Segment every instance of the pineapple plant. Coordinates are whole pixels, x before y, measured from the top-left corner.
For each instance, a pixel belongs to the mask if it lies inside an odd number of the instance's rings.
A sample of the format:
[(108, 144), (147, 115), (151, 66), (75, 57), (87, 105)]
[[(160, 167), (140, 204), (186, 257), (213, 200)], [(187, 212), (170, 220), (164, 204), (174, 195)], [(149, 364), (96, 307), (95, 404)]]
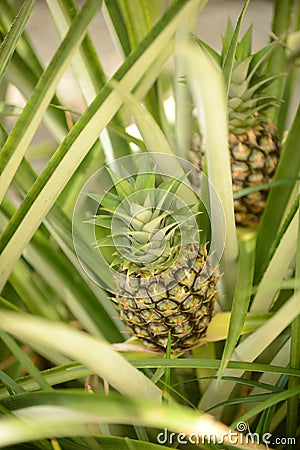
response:
[(199, 232), (196, 219), (197, 214), (192, 207), (188, 207), (181, 199), (178, 192), (183, 180), (177, 179), (165, 180), (161, 174), (155, 173), (155, 169), (147, 168), (143, 173), (143, 169), (135, 176), (121, 175), (109, 170), (114, 183), (113, 189), (106, 193), (101, 199), (96, 217), (88, 222), (95, 225), (100, 237), (96, 244), (105, 255), (105, 247), (109, 248), (106, 258), (113, 254), (113, 258), (108, 262), (113, 272), (116, 285), (114, 302), (128, 333), (140, 339), (148, 349), (164, 353), (169, 344), (172, 353), (182, 352), (198, 345), (200, 338), (204, 336), (206, 329), (212, 318), (217, 294), (217, 285), (219, 278), (217, 274), (217, 266), (213, 266), (207, 251), (208, 244), (199, 245)]
[[(232, 73), (228, 88), (228, 127), (229, 131), (228, 144), (230, 152), (233, 193), (235, 197), (234, 204), (236, 225), (252, 226), (258, 223), (260, 217), (265, 207), (269, 189), (263, 188), (258, 191), (255, 187), (272, 181), (279, 159), (282, 145), (278, 136), (277, 126), (270, 118), (270, 109), (279, 104), (280, 99), (268, 95), (267, 88), (281, 75), (267, 73), (265, 68), (267, 60), (277, 43), (270, 44), (253, 54), (251, 52), (252, 28), (249, 28), (242, 39), (237, 44), (233, 65)], [(191, 148), (189, 154), (190, 160), (203, 171), (205, 160), (205, 142), (201, 132), (193, 134)], [(229, 20), (223, 42), (223, 49), (221, 55), (217, 54), (213, 49), (199, 41), (214, 58), (218, 65), (223, 69), (230, 44), (234, 34), (234, 28)], [(251, 193), (244, 194), (240, 192), (245, 188), (254, 188)]]
[[(215, 131), (216, 150), (209, 154), (210, 184), (220, 175), (218, 189), (226, 217), (226, 245), (220, 262), (223, 275), (222, 295), (232, 301), (231, 309), (213, 313), (219, 306), (217, 259), (213, 253), (220, 230), (220, 219), (212, 214), (211, 233), (206, 236), (205, 217), (180, 201), (184, 179), (174, 181), (174, 173), (165, 179), (152, 167), (136, 166), (139, 174), (134, 176), (115, 170), (116, 160), (129, 155), (137, 162), (151, 152), (166, 151), (169, 169), (172, 152), (177, 151), (172, 132), (181, 128), (190, 137), (189, 127), (183, 128), (188, 103), (185, 96), (173, 96), (179, 112), (175, 123), (159, 119), (163, 104), (170, 91), (165, 81), (170, 72), (161, 73), (174, 48), (174, 33), (192, 17), (196, 17), (206, 0), (174, 0), (167, 9), (164, 1), (141, 2), (104, 2), (124, 48), (125, 60), (114, 78), (121, 86), (106, 81), (101, 62), (87, 34), (87, 25), (99, 12), (101, 1), (52, 0), (47, 2), (0, 0), (2, 71), (6, 79), (2, 88), (0, 173), (1, 194), (5, 196), (1, 205), (0, 273), (0, 352), (0, 447), (56, 450), (119, 448), (200, 448), (232, 447), (232, 442), (220, 443), (226, 434), (237, 440), (236, 427), (247, 434), (233, 447), (240, 449), (253, 448), (268, 448), (279, 438), (281, 448), (296, 449), (299, 437), (300, 349), (299, 341), (300, 307), (299, 278), (300, 262), (298, 221), (299, 199), (294, 180), (300, 175), (300, 107), (288, 128), (284, 116), (289, 110), (289, 98), (296, 99), (297, 70), (282, 79), (286, 101), (278, 116), (278, 129), (288, 133), (276, 175), (282, 182), (272, 188), (259, 230), (238, 230), (240, 248), (235, 261), (235, 240), (229, 160), (223, 175), (220, 160), (225, 159), (226, 133), (226, 107), (221, 96), (211, 103), (222, 107), (222, 124), (216, 107), (203, 112), (208, 132), (205, 138), (211, 150), (211, 130)], [(93, 207), (94, 227), (83, 222), (92, 216), (79, 215), (78, 221), (72, 222), (72, 209), (83, 185), (95, 170), (107, 164), (114, 168), (109, 175), (115, 186), (104, 192), (101, 202), (91, 196), (82, 199)], [(38, 64), (38, 55), (43, 55), (42, 38), (50, 21), (45, 17), (35, 52), (23, 31), (30, 12), (41, 22), (41, 8), (51, 11), (62, 40), (49, 64)], [(187, 44), (183, 51), (194, 76), (179, 84), (198, 102), (198, 91), (218, 92), (219, 71), (206, 71), (204, 61), (198, 61)], [(81, 114), (75, 114), (74, 106), (60, 96), (51, 100), (67, 64), (73, 60), (80, 91), (72, 91), (72, 98), (87, 97)], [(159, 352), (151, 354), (123, 339), (121, 321), (117, 319), (110, 298), (110, 291), (128, 331)], [(282, 13), (292, 1), (276, 2), (274, 35), (281, 36), (290, 21)], [(4, 94), (12, 84), (24, 94), (25, 108), (9, 104)], [(42, 147), (31, 139), (43, 118), (51, 134)], [(133, 117), (141, 133), (143, 142), (127, 133)], [(150, 24), (154, 3), (166, 9), (166, 13)], [(16, 126), (6, 131), (6, 113), (16, 113)], [(47, 165), (36, 173), (34, 168), (38, 157), (46, 158)], [(287, 67), (286, 47), (281, 46), (280, 67)], [(113, 141), (111, 146), (101, 133), (105, 127)], [(216, 23), (207, 16), (203, 21), (209, 29)], [(105, 267), (99, 264), (100, 253), (108, 259)], [(78, 230), (79, 247), (73, 245), (74, 232)], [(209, 83), (203, 87), (201, 77), (205, 71)], [(127, 99), (131, 92), (141, 109)], [(188, 304), (183, 297), (191, 292), (193, 303)], [(201, 225), (200, 239), (193, 220)], [(174, 79), (179, 83), (181, 70), (176, 71)], [(161, 126), (161, 134), (154, 127), (156, 120)], [(84, 5), (76, 15), (76, 3)], [(133, 152), (128, 140), (138, 145)], [(114, 117), (122, 103), (121, 116)], [(284, 29), (276, 27), (282, 18)], [(220, 444), (209, 439), (210, 432)], [(255, 68), (259, 58), (249, 64)], [(180, 353), (195, 346), (181, 357)], [(189, 181), (193, 174), (186, 170)], [(173, 356), (169, 358), (170, 343)]]

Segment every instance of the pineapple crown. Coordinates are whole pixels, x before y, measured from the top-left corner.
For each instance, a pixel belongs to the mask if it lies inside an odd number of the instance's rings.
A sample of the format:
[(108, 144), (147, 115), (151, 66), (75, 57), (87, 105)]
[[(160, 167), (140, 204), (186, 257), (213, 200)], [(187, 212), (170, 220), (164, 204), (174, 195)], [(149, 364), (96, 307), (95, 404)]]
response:
[(136, 273), (143, 276), (152, 276), (161, 272), (170, 266), (178, 256), (183, 245), (198, 241), (198, 228), (195, 219), (195, 214), (178, 196), (178, 190), (183, 180), (179, 179), (163, 180), (161, 176), (153, 171), (146, 170), (134, 176), (126, 174), (119, 175), (111, 170), (108, 170), (114, 184), (113, 189), (106, 193), (102, 199), (96, 216), (91, 222), (97, 226), (96, 236), (100, 237), (97, 241), (97, 245), (101, 251), (105, 248), (110, 248), (109, 255), (113, 254), (114, 259), (110, 261), (111, 266), (117, 266), (118, 270), (125, 271), (128, 275)]
[(261, 122), (268, 122), (267, 114), (269, 109), (280, 104), (280, 99), (267, 94), (267, 88), (277, 79), (284, 74), (271, 74), (266, 71), (266, 63), (271, 54), (279, 44), (276, 40), (261, 49), (256, 53), (252, 53), (252, 27), (251, 25), (240, 41), (237, 41), (238, 36), (237, 29), (234, 28), (230, 20), (228, 20), (227, 26), (225, 34), (222, 38), (222, 50), (221, 54), (218, 53), (204, 42), (196, 38), (198, 44), (210, 54), (225, 75), (225, 80), (227, 84), (228, 100), (229, 131), (238, 134), (244, 133), (246, 129), (258, 127)]

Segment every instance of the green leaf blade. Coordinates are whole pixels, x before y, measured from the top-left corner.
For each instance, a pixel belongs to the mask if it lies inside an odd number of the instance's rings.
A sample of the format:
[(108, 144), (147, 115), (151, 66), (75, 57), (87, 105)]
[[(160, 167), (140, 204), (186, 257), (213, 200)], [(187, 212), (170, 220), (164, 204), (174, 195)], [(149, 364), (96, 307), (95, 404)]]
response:
[(35, 5), (36, 0), (30, 0), (23, 3), (9, 31), (6, 35), (4, 39), (1, 44), (0, 51), (0, 83), (1, 83), (7, 67), (15, 49), (24, 30), (27, 22)]
[(255, 262), (255, 238), (253, 234), (248, 235), (246, 234), (241, 236), (239, 250), (239, 260), (238, 275), (235, 293), (232, 305), (232, 310), (228, 333), (222, 357), (222, 361), (218, 375), (220, 380), (234, 351), (236, 345), (240, 337), (246, 318), (251, 297)]

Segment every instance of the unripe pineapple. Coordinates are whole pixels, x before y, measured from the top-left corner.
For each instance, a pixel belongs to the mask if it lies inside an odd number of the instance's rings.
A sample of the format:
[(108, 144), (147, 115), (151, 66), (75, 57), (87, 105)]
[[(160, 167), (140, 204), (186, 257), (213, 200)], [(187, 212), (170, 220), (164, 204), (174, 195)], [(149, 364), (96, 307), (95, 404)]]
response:
[[(228, 143), (230, 152), (233, 188), (234, 195), (242, 189), (256, 186), (271, 181), (278, 163), (282, 145), (278, 138), (276, 125), (270, 121), (268, 115), (269, 109), (277, 104), (280, 100), (266, 95), (266, 88), (280, 75), (275, 75), (264, 72), (266, 61), (275, 44), (270, 44), (255, 54), (251, 54), (251, 27), (246, 33), (243, 38), (237, 45), (232, 74), (228, 90), (228, 115), (229, 137)], [(243, 196), (234, 200), (235, 218), (237, 225), (251, 226), (257, 223), (265, 207), (268, 191), (264, 189)], [(205, 145), (201, 133), (196, 133), (192, 139), (192, 147), (189, 153), (191, 161), (203, 170), (204, 165)], [(229, 21), (223, 43), (223, 50), (220, 56), (205, 44), (206, 47), (222, 69), (234, 31), (231, 23)]]
[(116, 286), (114, 302), (126, 327), (128, 333), (139, 338), (147, 348), (161, 352), (166, 350), (169, 341), (172, 353), (181, 352), (196, 346), (204, 334), (213, 314), (214, 304), (217, 298), (217, 282), (216, 267), (212, 267), (207, 252), (207, 245), (201, 246), (199, 242), (198, 229), (195, 212), (185, 205), (178, 195), (178, 189), (181, 184), (180, 180), (163, 181), (162, 176), (149, 172), (123, 178), (110, 171), (114, 184), (114, 190), (106, 193), (100, 205), (94, 222), (101, 235), (98, 244), (100, 251), (105, 247), (111, 248), (109, 254), (115, 257), (109, 263), (113, 269)]

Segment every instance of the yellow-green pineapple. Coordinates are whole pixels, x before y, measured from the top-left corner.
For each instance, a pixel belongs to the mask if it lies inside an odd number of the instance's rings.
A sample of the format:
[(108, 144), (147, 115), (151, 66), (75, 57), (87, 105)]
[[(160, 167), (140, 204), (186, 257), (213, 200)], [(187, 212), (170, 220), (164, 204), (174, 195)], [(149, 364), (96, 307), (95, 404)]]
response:
[(138, 338), (149, 348), (156, 351), (166, 351), (169, 338), (172, 353), (185, 351), (198, 345), (200, 338), (204, 336), (207, 327), (212, 318), (215, 302), (217, 298), (217, 268), (211, 266), (210, 259), (207, 255), (207, 245), (199, 245), (197, 221), (194, 214), (182, 201), (177, 194), (178, 188), (181, 184), (180, 180), (165, 181), (157, 173), (149, 172), (123, 178), (110, 171), (115, 185), (114, 190), (109, 192), (104, 196), (95, 219), (95, 225), (105, 231), (107, 236), (99, 239), (98, 244), (100, 251), (105, 247), (109, 247), (113, 260), (109, 262), (114, 270), (114, 276), (116, 284), (115, 296), (113, 300), (128, 333)]
[[(265, 70), (267, 60), (274, 47), (274, 43), (265, 47), (255, 54), (251, 54), (252, 29), (250, 28), (237, 45), (232, 73), (228, 89), (228, 116), (229, 138), (228, 142), (230, 151), (233, 191), (235, 195), (242, 189), (260, 185), (271, 181), (278, 163), (282, 146), (277, 133), (277, 127), (269, 117), (269, 110), (279, 103), (279, 99), (271, 97), (266, 93), (266, 89), (279, 75), (269, 74)], [(235, 218), (237, 225), (251, 226), (257, 223), (265, 207), (268, 191), (267, 189), (260, 189), (234, 200)], [(192, 139), (192, 147), (189, 153), (191, 161), (202, 170), (204, 166), (205, 146), (202, 135), (201, 133), (195, 133)], [(221, 56), (205, 44), (205, 47), (222, 69), (234, 32), (231, 22), (228, 22), (226, 33), (223, 39), (223, 48)]]

